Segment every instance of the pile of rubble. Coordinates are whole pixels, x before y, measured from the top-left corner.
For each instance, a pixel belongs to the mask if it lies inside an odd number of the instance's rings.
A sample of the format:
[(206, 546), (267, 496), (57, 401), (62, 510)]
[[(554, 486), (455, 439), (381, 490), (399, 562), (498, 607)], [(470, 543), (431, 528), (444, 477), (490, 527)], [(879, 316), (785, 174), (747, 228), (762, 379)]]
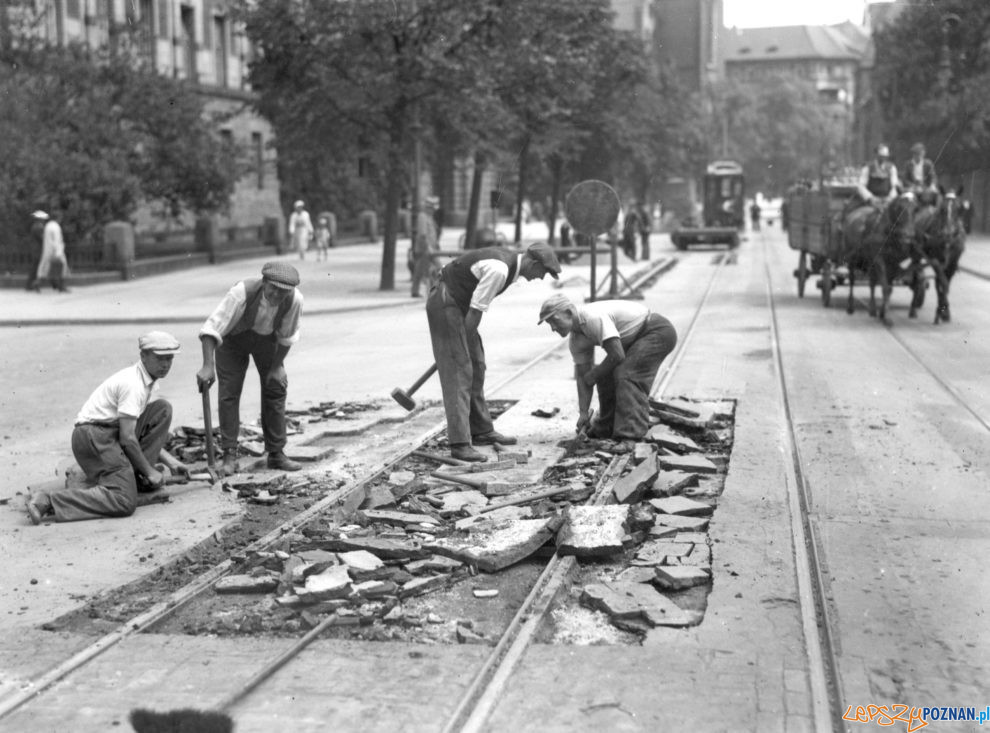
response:
[[(538, 484), (517, 485), (510, 469), (527, 460), (525, 453), (501, 453), (496, 464), (450, 465), (451, 459), (419, 451), (400, 470), (365, 488), (364, 499), (351, 524), (339, 526), (323, 518), (284, 538), (276, 550), (243, 556), (237, 574), (225, 577), (214, 587), (218, 594), (269, 593), (271, 613), (282, 618), (277, 627), (287, 630), (310, 628), (329, 619), (329, 626), (391, 626), (399, 628), (448, 627), (451, 640), (484, 642), (470, 620), (456, 619), (451, 623), (409, 600), (454, 585), (479, 573), (499, 573), (549, 546), (561, 555), (572, 555), (599, 572), (606, 560), (609, 576), (580, 586), (580, 602), (607, 614), (619, 628), (639, 631), (661, 625), (684, 626), (701, 622), (701, 612), (678, 607), (670, 597), (680, 590), (711, 582), (711, 550), (705, 533), (726, 466), (709, 459), (692, 439), (673, 431), (672, 427), (701, 436), (708, 445), (725, 446), (730, 440), (731, 405), (653, 404), (655, 425), (644, 442), (631, 446), (590, 440), (546, 471)], [(612, 486), (614, 504), (580, 506), (593, 492), (605, 469), (625, 452), (628, 470)], [(497, 587), (472, 593), (497, 595)], [(253, 631), (249, 623), (232, 631)]]

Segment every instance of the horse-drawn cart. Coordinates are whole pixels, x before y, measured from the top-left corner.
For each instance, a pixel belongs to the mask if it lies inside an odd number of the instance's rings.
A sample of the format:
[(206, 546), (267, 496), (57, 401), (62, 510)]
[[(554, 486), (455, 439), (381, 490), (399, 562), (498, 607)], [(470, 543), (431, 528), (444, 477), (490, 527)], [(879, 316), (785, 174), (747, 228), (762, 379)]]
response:
[(837, 284), (841, 284), (849, 275), (841, 267), (843, 260), (842, 223), (842, 213), (851, 197), (856, 194), (856, 186), (848, 183), (826, 184), (818, 189), (802, 188), (791, 192), (787, 199), (788, 223), (788, 241), (790, 248), (800, 252), (798, 266), (794, 272), (797, 282), (798, 297), (804, 297), (806, 281), (811, 274), (820, 274), (818, 285), (824, 306), (828, 307), (831, 300), (831, 292)]

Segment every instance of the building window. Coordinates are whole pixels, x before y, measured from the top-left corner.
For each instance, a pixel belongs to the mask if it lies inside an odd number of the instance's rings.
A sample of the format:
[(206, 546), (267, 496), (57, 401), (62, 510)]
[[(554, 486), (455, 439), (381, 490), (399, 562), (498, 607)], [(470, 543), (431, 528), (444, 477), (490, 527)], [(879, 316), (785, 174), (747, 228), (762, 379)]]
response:
[(77, 20), (81, 18), (81, 11), (80, 0), (67, 0), (65, 5), (66, 9), (66, 17)]
[(158, 29), (159, 37), (167, 40), (170, 36), (170, 22), (171, 0), (158, 0)]
[(213, 20), (214, 24), (213, 40), (214, 45), (215, 83), (219, 86), (226, 87), (228, 84), (228, 62), (229, 52), (228, 45), (227, 22), (225, 17), (221, 16), (215, 16)]
[(260, 190), (264, 188), (264, 150), (262, 134), (258, 132), (253, 132), (251, 136), (252, 138), (252, 147), (254, 158), (254, 162), (257, 179), (257, 188)]
[(182, 5), (180, 9), (181, 43), (182, 55), (185, 71), (185, 78), (193, 82), (197, 81), (195, 29), (195, 15), (194, 10), (191, 6)]
[(153, 4), (153, 0), (140, 0), (140, 14), (137, 22), (139, 30), (141, 47), (144, 55), (148, 60), (151, 69), (155, 70), (157, 66), (156, 39), (154, 25), (155, 17)]

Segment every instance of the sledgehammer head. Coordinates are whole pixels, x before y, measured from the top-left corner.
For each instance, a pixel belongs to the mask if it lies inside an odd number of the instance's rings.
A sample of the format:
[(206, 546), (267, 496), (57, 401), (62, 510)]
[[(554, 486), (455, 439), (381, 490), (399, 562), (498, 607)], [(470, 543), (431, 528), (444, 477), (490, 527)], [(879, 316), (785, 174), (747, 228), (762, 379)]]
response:
[(395, 388), (391, 393), (392, 398), (408, 411), (412, 411), (416, 405), (414, 399), (409, 396), (406, 391), (400, 388)]

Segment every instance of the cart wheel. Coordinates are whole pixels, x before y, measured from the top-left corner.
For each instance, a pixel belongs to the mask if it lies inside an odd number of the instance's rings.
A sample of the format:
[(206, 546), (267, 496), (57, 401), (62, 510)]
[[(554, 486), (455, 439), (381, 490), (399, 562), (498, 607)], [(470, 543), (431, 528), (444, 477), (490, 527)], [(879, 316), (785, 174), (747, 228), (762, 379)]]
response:
[(797, 278), (797, 286), (798, 298), (804, 298), (805, 284), (808, 277), (807, 254), (806, 252), (802, 250), (799, 259), (798, 268), (795, 274)]
[(823, 306), (827, 308), (830, 306), (831, 296), (831, 292), (834, 286), (832, 275), (832, 263), (827, 260), (822, 264), (821, 277), (821, 294)]

